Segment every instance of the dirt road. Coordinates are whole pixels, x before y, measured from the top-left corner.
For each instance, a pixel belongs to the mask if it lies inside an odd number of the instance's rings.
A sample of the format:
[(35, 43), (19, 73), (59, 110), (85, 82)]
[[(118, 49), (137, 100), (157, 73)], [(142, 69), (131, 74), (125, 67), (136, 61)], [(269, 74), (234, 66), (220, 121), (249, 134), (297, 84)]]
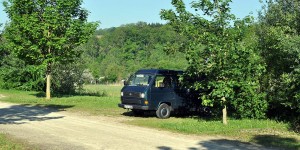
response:
[(118, 149), (122, 150), (149, 149), (167, 150), (176, 149), (192, 150), (201, 149), (218, 149), (222, 150), (226, 149), (230, 150), (237, 149), (249, 150), (258, 149), (264, 149), (261, 147), (236, 141), (219, 138), (194, 136), (184, 135), (151, 129), (127, 125), (121, 123), (118, 118), (84, 116), (79, 114), (64, 112), (63, 108), (57, 109), (47, 109), (36, 106), (23, 105), (19, 105), (0, 102), (0, 132), (9, 134), (17, 138), (22, 139), (31, 144), (36, 146), (40, 149), (92, 149)]

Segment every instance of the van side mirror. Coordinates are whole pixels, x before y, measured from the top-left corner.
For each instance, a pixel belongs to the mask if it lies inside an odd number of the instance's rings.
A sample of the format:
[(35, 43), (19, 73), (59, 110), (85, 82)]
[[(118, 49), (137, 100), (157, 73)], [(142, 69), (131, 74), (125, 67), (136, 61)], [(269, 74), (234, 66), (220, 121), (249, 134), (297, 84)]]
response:
[(126, 80), (122, 80), (124, 86), (128, 85), (128, 81)]

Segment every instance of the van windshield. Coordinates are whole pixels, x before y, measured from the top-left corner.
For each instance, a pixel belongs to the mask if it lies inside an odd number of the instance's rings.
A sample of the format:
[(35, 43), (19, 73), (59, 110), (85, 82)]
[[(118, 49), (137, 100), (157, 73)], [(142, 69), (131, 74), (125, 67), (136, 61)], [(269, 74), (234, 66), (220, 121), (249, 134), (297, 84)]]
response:
[(129, 86), (148, 86), (150, 83), (153, 77), (153, 75), (147, 74), (136, 74), (134, 75), (133, 75), (129, 78), (128, 82), (127, 82)]

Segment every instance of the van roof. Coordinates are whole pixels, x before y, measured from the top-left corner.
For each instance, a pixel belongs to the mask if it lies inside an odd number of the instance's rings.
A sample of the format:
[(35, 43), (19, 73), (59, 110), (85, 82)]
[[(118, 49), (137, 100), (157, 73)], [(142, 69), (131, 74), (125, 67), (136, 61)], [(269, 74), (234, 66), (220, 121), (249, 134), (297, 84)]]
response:
[(159, 69), (143, 69), (139, 70), (135, 73), (140, 74), (156, 74), (171, 75), (176, 75), (181, 74), (179, 75), (183, 74), (183, 71), (179, 70), (175, 70)]

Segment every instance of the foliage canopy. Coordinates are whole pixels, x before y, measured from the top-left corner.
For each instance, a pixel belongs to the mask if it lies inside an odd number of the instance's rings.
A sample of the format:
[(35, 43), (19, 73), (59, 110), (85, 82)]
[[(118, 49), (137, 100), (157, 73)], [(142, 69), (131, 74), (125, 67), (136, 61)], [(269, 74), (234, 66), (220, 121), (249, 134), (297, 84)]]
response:
[[(87, 23), (88, 11), (80, 7), (83, 0), (75, 0), (71, 1), (63, 0), (38, 0), (34, 1), (28, 0), (9, 0), (3, 2), (7, 14), (10, 19), (9, 23), (5, 28), (5, 37), (9, 42), (9, 46), (17, 57), (24, 61), (26, 64), (45, 67), (45, 72), (47, 79), (47, 93), (50, 93), (50, 82), (52, 70), (52, 65), (55, 63), (66, 63), (74, 61), (74, 59), (79, 57), (82, 52), (75, 49), (74, 48), (86, 42), (97, 27), (97, 23)], [(47, 98), (50, 98), (50, 94), (47, 94)]]
[[(179, 33), (188, 39), (184, 46), (189, 64), (187, 71), (187, 75), (189, 79), (193, 79), (190, 84), (197, 89), (205, 91), (200, 96), (204, 105), (209, 106), (219, 106), (226, 107), (227, 104), (236, 117), (263, 118), (267, 107), (267, 103), (264, 99), (264, 94), (260, 89), (260, 78), (265, 69), (264, 65), (261, 60), (261, 58), (254, 47), (245, 41), (247, 33), (250, 30), (251, 18), (247, 17), (242, 20), (237, 20), (234, 15), (230, 13), (229, 0), (221, 0), (217, 1), (205, 0), (191, 3), (193, 7), (212, 19), (206, 19), (197, 14), (193, 14), (186, 11), (185, 6), (182, 0), (173, 0), (172, 3), (175, 7), (177, 11), (169, 10), (163, 10), (161, 13), (162, 18), (169, 21), (169, 24)], [(234, 25), (230, 24), (234, 21)]]

